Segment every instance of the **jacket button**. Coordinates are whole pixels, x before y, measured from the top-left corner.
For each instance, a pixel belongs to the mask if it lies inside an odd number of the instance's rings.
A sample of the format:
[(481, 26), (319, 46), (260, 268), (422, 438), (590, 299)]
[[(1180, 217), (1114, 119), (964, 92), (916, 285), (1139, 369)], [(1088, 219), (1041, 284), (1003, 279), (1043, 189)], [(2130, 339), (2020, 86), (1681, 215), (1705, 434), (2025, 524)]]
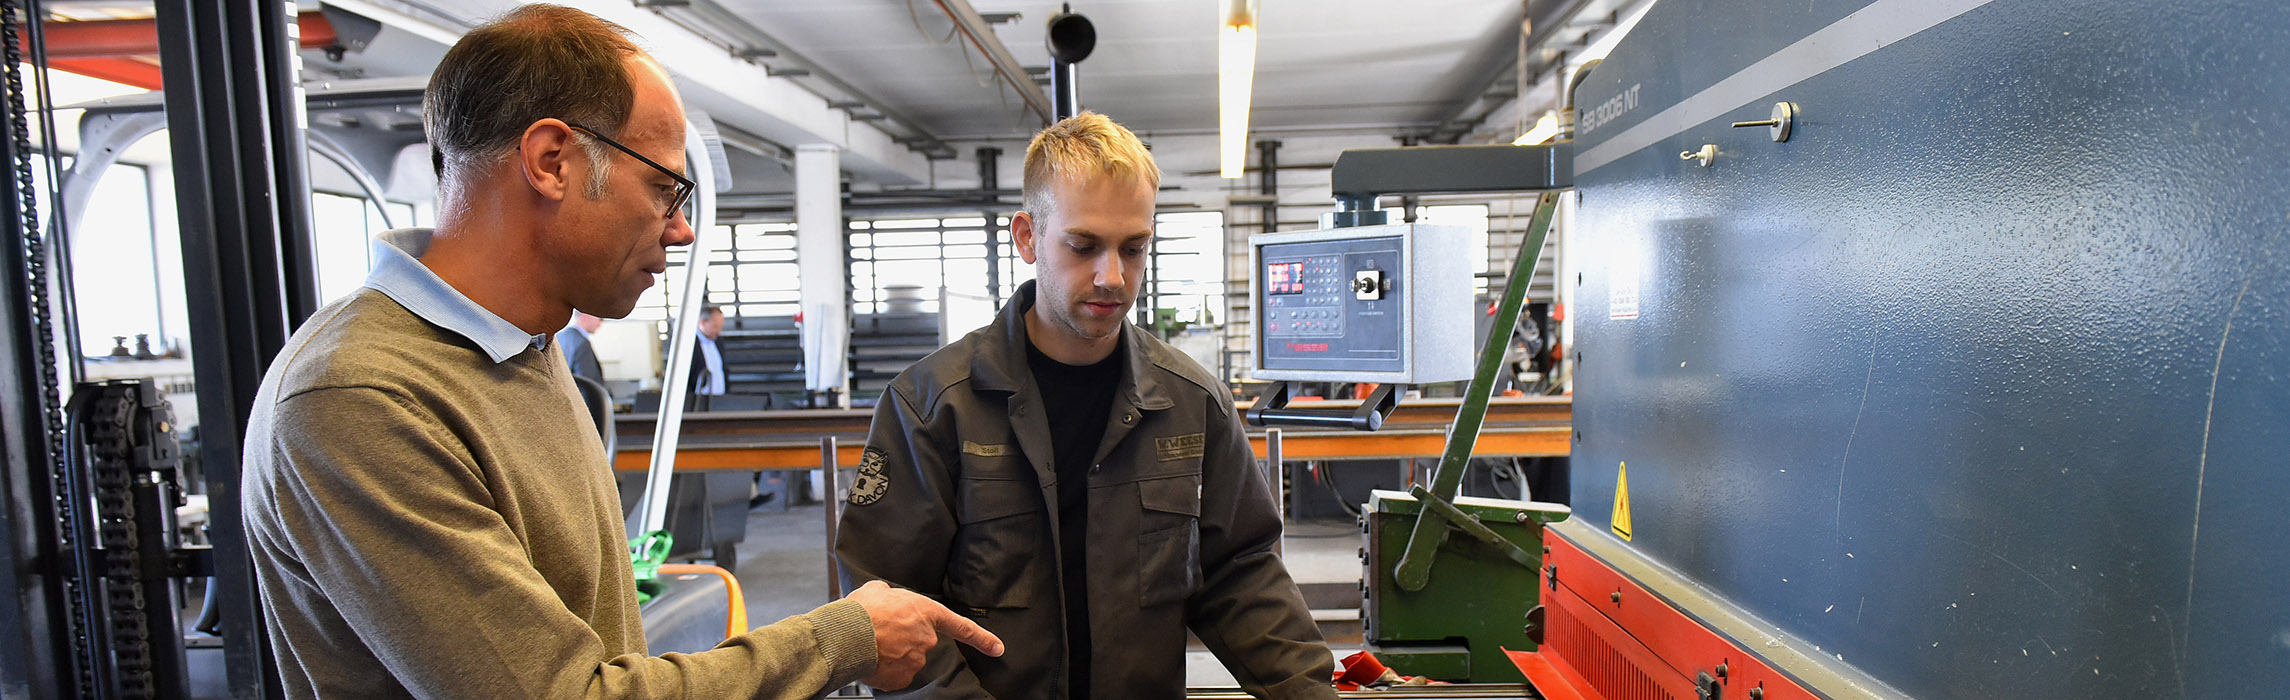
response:
[(1090, 469), (1090, 473), (1094, 474), (1102, 471), (1102, 464), (1095, 464)]
[(1134, 423), (1137, 416), (1134, 412), (1124, 415), (1123, 422), (1125, 425)]

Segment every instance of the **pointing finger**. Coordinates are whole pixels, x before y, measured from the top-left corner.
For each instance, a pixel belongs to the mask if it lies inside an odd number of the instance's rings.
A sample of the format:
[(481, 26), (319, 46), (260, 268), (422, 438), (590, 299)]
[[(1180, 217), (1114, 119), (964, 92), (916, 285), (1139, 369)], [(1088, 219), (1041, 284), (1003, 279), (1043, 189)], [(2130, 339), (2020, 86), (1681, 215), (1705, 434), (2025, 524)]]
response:
[(934, 616), (933, 624), (940, 633), (977, 649), (990, 656), (999, 657), (1004, 653), (1004, 644), (999, 638), (974, 622), (941, 607)]

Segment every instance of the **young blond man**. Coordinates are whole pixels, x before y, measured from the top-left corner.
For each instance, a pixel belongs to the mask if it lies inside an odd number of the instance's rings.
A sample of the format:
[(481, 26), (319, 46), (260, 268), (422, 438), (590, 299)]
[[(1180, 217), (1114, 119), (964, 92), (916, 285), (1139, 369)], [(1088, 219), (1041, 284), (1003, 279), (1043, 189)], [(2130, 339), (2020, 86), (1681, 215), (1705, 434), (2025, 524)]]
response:
[(1152, 240), (1159, 171), (1137, 136), (1101, 115), (1086, 112), (1044, 129), (1026, 149), (1023, 209), (1010, 222), (1018, 254), (1038, 269), (992, 323), (918, 362), (895, 379), (880, 400), (836, 545), (847, 583), (879, 578), (936, 598), (1010, 643), (1000, 659), (942, 643), (910, 688), (884, 690), (921, 697), (1065, 698), (1183, 696), (1186, 630), (1198, 636), (1249, 692), (1261, 697), (1330, 698), (1333, 660), (1293, 581), (1274, 552), (1282, 525), (1223, 383), (1181, 353), (1125, 321), (1139, 289)]

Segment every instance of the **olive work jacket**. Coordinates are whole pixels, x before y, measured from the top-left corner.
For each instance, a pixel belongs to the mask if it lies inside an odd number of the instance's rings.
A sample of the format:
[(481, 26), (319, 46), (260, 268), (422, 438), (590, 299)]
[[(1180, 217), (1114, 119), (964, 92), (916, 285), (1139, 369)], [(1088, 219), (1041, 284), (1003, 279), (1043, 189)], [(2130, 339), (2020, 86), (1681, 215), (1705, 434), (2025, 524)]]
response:
[[(1087, 565), (1093, 694), (1109, 698), (1179, 698), (1184, 695), (1186, 630), (1191, 629), (1253, 695), (1280, 698), (1332, 698), (1333, 659), (1292, 578), (1274, 551), (1283, 526), (1224, 385), (1174, 348), (1125, 323), (1118, 352), (1127, 362), (1088, 481)], [(1027, 363), (1024, 313), (1034, 302), (1033, 282), (1026, 282), (993, 322), (910, 366), (890, 384), (880, 401), (835, 543), (846, 587), (877, 579), (930, 596), (1001, 637), (1007, 652), (997, 659), (944, 639), (912, 686), (883, 697), (1066, 698), (1067, 654), (1054, 454), (1041, 396)]]

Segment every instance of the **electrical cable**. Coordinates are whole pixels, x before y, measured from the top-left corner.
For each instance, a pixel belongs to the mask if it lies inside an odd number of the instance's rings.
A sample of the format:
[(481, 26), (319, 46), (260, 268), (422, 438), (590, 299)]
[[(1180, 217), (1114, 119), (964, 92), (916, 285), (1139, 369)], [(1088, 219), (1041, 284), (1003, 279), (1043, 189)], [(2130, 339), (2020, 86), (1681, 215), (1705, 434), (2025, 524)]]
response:
[(1320, 482), (1332, 496), (1342, 510), (1356, 520), (1362, 515), (1362, 509), (1348, 501), (1336, 481), (1334, 471), (1325, 467), (1325, 462), (1313, 469), (1315, 480)]

